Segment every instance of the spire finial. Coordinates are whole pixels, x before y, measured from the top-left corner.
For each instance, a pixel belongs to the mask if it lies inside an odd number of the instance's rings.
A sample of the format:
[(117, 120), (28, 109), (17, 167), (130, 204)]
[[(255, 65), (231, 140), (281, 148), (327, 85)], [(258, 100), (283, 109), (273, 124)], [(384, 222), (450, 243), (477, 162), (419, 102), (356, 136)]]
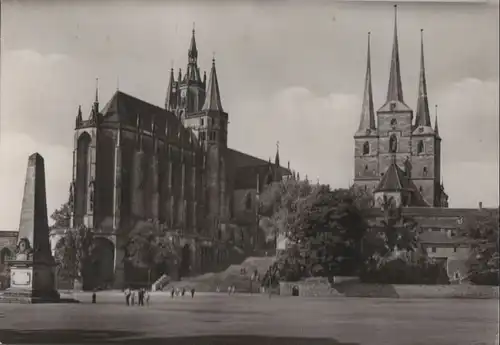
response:
[(98, 103), (98, 96), (99, 82), (99, 78), (96, 78), (96, 84), (95, 99), (95, 103)]
[(116, 92), (117, 91), (119, 91), (119, 76), (117, 76)]
[(280, 144), (279, 139), (276, 143), (277, 151), (279, 151), (279, 148)]
[(196, 29), (196, 25), (194, 21), (193, 20), (192, 31), (194, 35)]
[(215, 64), (215, 54), (216, 54), (214, 50), (212, 53), (212, 63)]

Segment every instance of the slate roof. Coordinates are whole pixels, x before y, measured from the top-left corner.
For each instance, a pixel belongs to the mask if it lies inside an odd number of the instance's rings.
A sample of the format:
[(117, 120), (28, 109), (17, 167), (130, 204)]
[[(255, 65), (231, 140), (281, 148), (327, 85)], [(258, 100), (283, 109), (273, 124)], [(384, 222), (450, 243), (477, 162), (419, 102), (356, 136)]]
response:
[(177, 129), (182, 125), (178, 118), (173, 113), (120, 91), (116, 91), (108, 103), (104, 107), (101, 112), (103, 116), (103, 122), (119, 122), (123, 125), (133, 126), (137, 126), (137, 116), (139, 115), (141, 119), (141, 127), (143, 130), (150, 131), (153, 117), (159, 131), (160, 130), (165, 131), (166, 124), (173, 126)]
[(397, 164), (393, 162), (388, 168), (384, 175), (377, 186), (376, 191), (399, 191), (407, 189), (410, 187), (409, 182), (403, 170), (397, 166)]

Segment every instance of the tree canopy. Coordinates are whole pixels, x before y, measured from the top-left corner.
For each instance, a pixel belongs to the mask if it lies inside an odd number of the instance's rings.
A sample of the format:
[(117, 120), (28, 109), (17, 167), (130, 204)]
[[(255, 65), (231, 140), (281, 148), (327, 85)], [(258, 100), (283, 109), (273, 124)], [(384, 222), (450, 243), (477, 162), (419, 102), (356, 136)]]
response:
[(54, 224), (50, 227), (52, 228), (56, 228), (60, 229), (61, 228), (68, 229), (70, 228), (71, 206), (69, 202), (67, 202), (63, 204), (51, 214), (51, 218), (54, 222)]
[(77, 227), (79, 228), (67, 230), (59, 241), (57, 242), (55, 250), (55, 259), (59, 267), (59, 274), (63, 277), (83, 281), (85, 276), (86, 270), (91, 262), (92, 254), (95, 245), (94, 236), (94, 232), (90, 229), (84, 226)]

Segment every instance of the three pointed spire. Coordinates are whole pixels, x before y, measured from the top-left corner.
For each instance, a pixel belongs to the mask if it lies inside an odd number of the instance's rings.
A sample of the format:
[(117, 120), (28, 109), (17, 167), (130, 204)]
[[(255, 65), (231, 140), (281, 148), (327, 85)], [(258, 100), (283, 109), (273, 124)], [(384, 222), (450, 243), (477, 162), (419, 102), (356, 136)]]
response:
[(215, 64), (215, 58), (212, 61), (212, 66), (209, 79), (207, 90), (205, 98), (205, 102), (201, 110), (207, 111), (211, 110), (214, 111), (218, 111), (222, 112), (223, 110), (221, 100), (219, 87), (216, 69)]
[(398, 39), (397, 28), (397, 5), (394, 5), (394, 35), (392, 53), (390, 70), (390, 74), (388, 86), (387, 97), (387, 103), (392, 102), (400, 102), (404, 104), (402, 87), (400, 66), (399, 51)]
[(370, 31), (368, 34), (367, 63), (365, 80), (365, 84), (363, 100), (362, 109), (358, 131), (360, 132), (369, 129), (375, 130), (375, 119), (373, 103), (373, 97), (371, 75), (371, 64), (370, 41)]
[(424, 57), (423, 34), (423, 29), (421, 29), (421, 51), (420, 68), (419, 89), (419, 93), (417, 103), (415, 127), (422, 126), (431, 127), (431, 122), (429, 108), (427, 93), (426, 77), (425, 70)]

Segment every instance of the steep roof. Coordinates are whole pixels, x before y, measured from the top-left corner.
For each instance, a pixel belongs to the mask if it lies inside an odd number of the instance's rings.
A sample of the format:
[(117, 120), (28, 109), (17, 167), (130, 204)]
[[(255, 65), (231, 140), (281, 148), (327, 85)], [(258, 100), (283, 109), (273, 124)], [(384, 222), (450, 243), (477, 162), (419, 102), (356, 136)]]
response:
[(404, 171), (393, 161), (386, 171), (384, 175), (377, 186), (376, 191), (400, 191), (409, 188), (409, 182), (406, 176)]
[(362, 108), (359, 125), (357, 133), (370, 133), (366, 130), (376, 130), (375, 119), (373, 101), (373, 97), (371, 75), (371, 65), (370, 42), (370, 33), (368, 33), (367, 63), (365, 79), (365, 85), (363, 99)]
[(141, 128), (147, 131), (151, 130), (151, 125), (153, 118), (159, 130), (165, 130), (166, 124), (177, 128), (182, 125), (178, 118), (172, 113), (162, 108), (144, 101), (120, 91), (116, 91), (110, 100), (104, 107), (101, 112), (103, 116), (103, 122), (119, 122), (123, 125), (136, 126), (137, 122), (137, 116), (140, 116), (141, 120)]
[(216, 69), (215, 64), (215, 58), (212, 63), (212, 67), (208, 84), (205, 98), (205, 102), (201, 110), (209, 111), (207, 110), (218, 111), (223, 111), (218, 81)]

